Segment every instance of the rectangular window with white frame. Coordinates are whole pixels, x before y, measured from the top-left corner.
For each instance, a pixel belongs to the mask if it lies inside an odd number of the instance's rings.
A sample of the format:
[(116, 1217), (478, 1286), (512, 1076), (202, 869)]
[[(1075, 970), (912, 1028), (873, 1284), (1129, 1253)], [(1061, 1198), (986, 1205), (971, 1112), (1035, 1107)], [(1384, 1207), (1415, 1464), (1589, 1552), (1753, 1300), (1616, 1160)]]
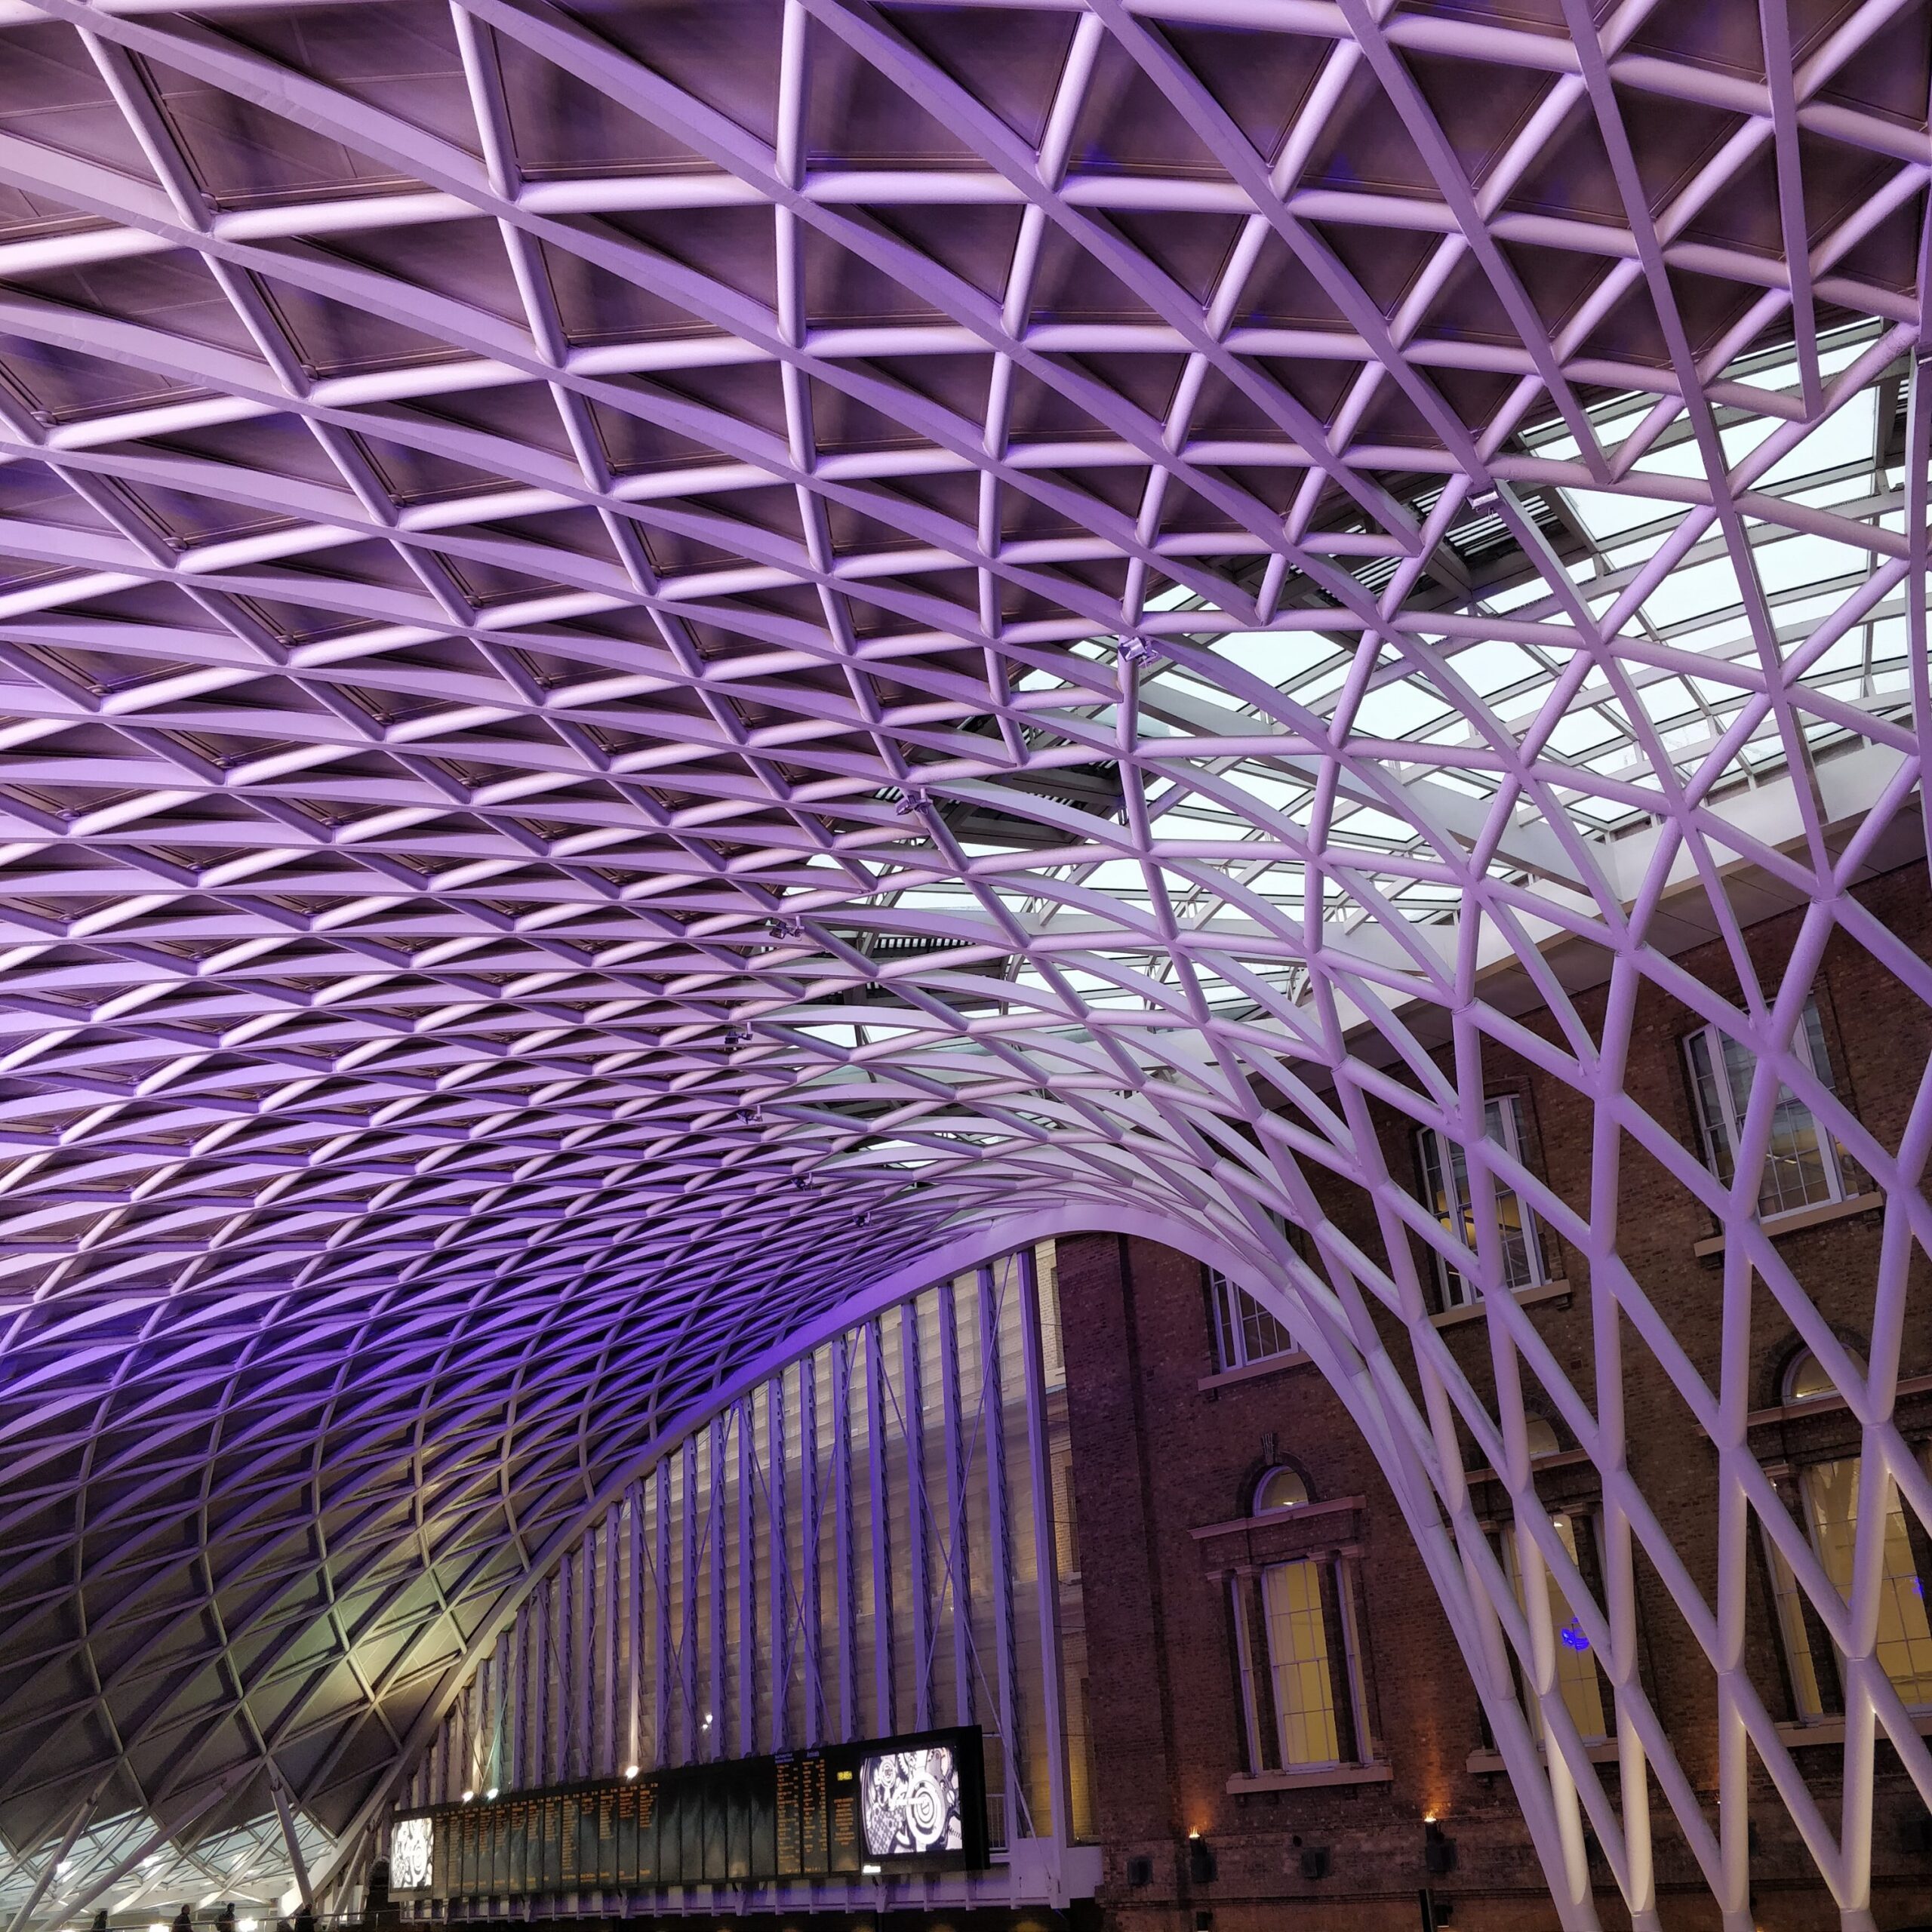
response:
[[(1444, 1229), (1473, 1255), (1477, 1249), (1475, 1212), (1466, 1152), (1461, 1143), (1435, 1128), (1424, 1128), (1417, 1133), (1417, 1153), (1425, 1201)], [(1506, 1283), (1512, 1291), (1542, 1285), (1546, 1280), (1543, 1237), (1534, 1214), (1514, 1190), (1497, 1182), (1493, 1192)], [(1488, 1098), (1484, 1106), (1484, 1136), (1519, 1162), (1523, 1159), (1520, 1103), (1514, 1094)], [(1467, 1274), (1438, 1252), (1435, 1257), (1438, 1284), (1445, 1307), (1465, 1305), (1476, 1300), (1479, 1290)]]
[(1217, 1270), (1208, 1270), (1217, 1369), (1223, 1373), (1293, 1352), (1294, 1346), (1285, 1327), (1266, 1309)]
[(1370, 1746), (1364, 1684), (1355, 1647), (1353, 1567), (1346, 1558), (1324, 1554), (1273, 1563), (1229, 1578), (1243, 1709), (1247, 1770), (1251, 1774), (1315, 1773), (1365, 1761)]
[[(1556, 1690), (1582, 1743), (1589, 1746), (1605, 1742), (1609, 1733), (1606, 1687), (1586, 1633), (1567, 1601), (1555, 1577), (1546, 1564), (1540, 1565), (1553, 1638)], [(1553, 1514), (1549, 1520), (1563, 1549), (1582, 1575), (1585, 1556), (1601, 1558), (1594, 1543), (1598, 1525), (1594, 1515), (1571, 1511)], [(1506, 1527), (1497, 1539), (1499, 1553), (1518, 1607), (1528, 1614), (1529, 1603), (1515, 1531)], [(1540, 1743), (1545, 1737), (1542, 1706), (1525, 1687), (1523, 1705), (1531, 1730)], [(1589, 1540), (1588, 1552), (1580, 1546), (1580, 1538)], [(1589, 1566), (1600, 1571), (1600, 1559)]]
[[(1915, 1536), (1897, 1487), (1886, 1483), (1875, 1658), (1903, 1703), (1914, 1712), (1932, 1709), (1932, 1621), (1926, 1601), (1932, 1548)], [(1848, 1602), (1852, 1592), (1862, 1459), (1854, 1455), (1809, 1464), (1796, 1472), (1797, 1497), (1808, 1539), (1828, 1577)], [(1813, 1640), (1802, 1591), (1789, 1563), (1767, 1532), (1764, 1543), (1798, 1720), (1813, 1723), (1830, 1714), (1827, 1703), (1842, 1709), (1842, 1682), (1830, 1685), (1829, 1700), (1820, 1673), (1835, 1666), (1841, 1680), (1844, 1663), (1820, 1622), (1821, 1643)], [(1932, 1447), (1920, 1451), (1929, 1472), (1932, 1472)], [(1821, 1647), (1830, 1658), (1830, 1666), (1820, 1660)]]
[[(1865, 1186), (1863, 1176), (1833, 1137), (1822, 1131), (1810, 1107), (1786, 1087), (1780, 1088), (1757, 1198), (1761, 1219), (1848, 1199)], [(1706, 1163), (1721, 1183), (1730, 1185), (1757, 1065), (1755, 1055), (1715, 1026), (1705, 1026), (1687, 1035), (1684, 1043)], [(1833, 1083), (1816, 1001), (1807, 1001), (1795, 1038), (1795, 1046), (1822, 1086), (1830, 1091)]]

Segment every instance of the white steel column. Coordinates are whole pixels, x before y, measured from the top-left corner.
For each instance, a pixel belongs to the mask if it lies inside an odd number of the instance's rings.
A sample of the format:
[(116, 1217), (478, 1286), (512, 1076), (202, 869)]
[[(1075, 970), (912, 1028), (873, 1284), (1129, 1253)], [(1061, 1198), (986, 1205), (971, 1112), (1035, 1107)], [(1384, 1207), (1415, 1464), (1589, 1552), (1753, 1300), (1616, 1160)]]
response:
[(528, 1744), (528, 1697), (529, 1607), (527, 1604), (519, 1610), (512, 1627), (511, 1641), (512, 1665), (509, 1750), (510, 1782), (520, 1787), (526, 1787), (537, 1781), (531, 1777)]
[(1060, 1632), (1057, 1543), (1047, 1430), (1045, 1384), (1035, 1254), (1029, 1247), (1017, 1252), (1017, 1264), (1036, 1586), (1036, 1604), (1042, 1665), (1042, 1719), (1053, 1837), (1063, 1844), (1072, 1838), (1070, 1790), (1063, 1712), (1064, 1680)]
[(675, 1709), (677, 1693), (670, 1592), (671, 1457), (667, 1454), (659, 1461), (655, 1471), (654, 1541), (655, 1550), (653, 1578), (654, 1602), (654, 1680), (655, 1694), (655, 1763), (660, 1767), (682, 1761), (673, 1758)]
[(958, 1360), (956, 1293), (949, 1281), (939, 1288), (940, 1360), (948, 1521), (946, 1548), (948, 1590), (951, 1604), (954, 1676), (954, 1721), (962, 1726), (973, 1723), (975, 1700), (971, 1670), (970, 1553), (965, 1524), (964, 1457)]
[(928, 1488), (926, 1450), (927, 1419), (924, 1404), (918, 1309), (925, 1296), (909, 1298), (900, 1309), (901, 1360), (900, 1406), (905, 1427), (907, 1458), (909, 1566), (915, 1729), (923, 1730), (932, 1724), (933, 1639), (932, 1636), (929, 1543), (932, 1517)]
[(645, 1554), (642, 1484), (632, 1482), (626, 1490), (624, 1505), (627, 1519), (627, 1560), (624, 1595), (626, 1606), (627, 1698), (626, 1764), (640, 1764), (644, 1738), (645, 1630), (643, 1611)]
[(595, 1580), (596, 1534), (593, 1526), (586, 1527), (580, 1556), (580, 1574), (576, 1590), (572, 1644), (574, 1727), (576, 1733), (568, 1758), (577, 1777), (591, 1775), (595, 1744), (592, 1661), (595, 1635), (597, 1598)]
[(678, 1763), (695, 1763), (702, 1755), (698, 1725), (699, 1596), (698, 1593), (700, 1491), (697, 1475), (697, 1435), (695, 1432), (684, 1441), (679, 1467), (681, 1501), (681, 1529), (679, 1676), (680, 1700)]
[(798, 1364), (799, 1403), (799, 1475), (801, 1553), (799, 1636), (804, 1707), (803, 1743), (809, 1746), (823, 1741), (823, 1702), (820, 1670), (821, 1649), (820, 1481), (816, 1364), (814, 1356), (808, 1354)]
[(1011, 1574), (1011, 1543), (1000, 1363), (1000, 1297), (995, 1269), (982, 1266), (977, 1275), (981, 1351), (981, 1426), (989, 1508), (989, 1574), (987, 1580), (993, 1606), (996, 1657), (995, 1689), (1008, 1777), (1006, 1796), (1009, 1838), (1015, 1834), (1020, 1817), (1026, 1818), (1028, 1836), (1035, 1835), (1025, 1790), (1025, 1758), (1019, 1730)]
[(888, 1426), (889, 1411), (881, 1322), (875, 1318), (866, 1324), (868, 1494), (871, 1523), (871, 1566), (873, 1621), (874, 1733), (890, 1736), (894, 1730), (894, 1641), (888, 1463)]
[(845, 1741), (856, 1737), (856, 1623), (853, 1537), (851, 1337), (842, 1333), (832, 1345), (832, 1442), (833, 1484), (834, 1611), (838, 1703), (836, 1736)]
[(786, 1749), (789, 1739), (788, 1715), (793, 1647), (788, 1589), (789, 1572), (786, 1520), (787, 1478), (783, 1377), (774, 1376), (766, 1383), (768, 1425), (766, 1456), (768, 1644), (770, 1690), (769, 1748), (774, 1752)]
[(709, 1482), (707, 1502), (709, 1569), (706, 1703), (700, 1726), (705, 1758), (722, 1758), (729, 1754), (726, 1685), (728, 1579), (725, 1558), (726, 1516), (726, 1451), (728, 1442), (728, 1412), (714, 1418), (709, 1430)]
[(601, 1606), (601, 1639), (596, 1651), (601, 1684), (598, 1696), (596, 1759), (592, 1767), (594, 1776), (608, 1777), (617, 1771), (619, 1635), (619, 1558), (620, 1546), (620, 1511), (614, 1508), (605, 1516), (601, 1540), (602, 1568), (601, 1586), (598, 1600)]
[(737, 1647), (737, 1749), (740, 1756), (751, 1756), (756, 1752), (756, 1664), (758, 1651), (753, 1497), (753, 1478), (755, 1463), (752, 1401), (747, 1397), (735, 1404), (734, 1416), (737, 1451), (735, 1534), (737, 1566), (738, 1640)]
[(571, 1679), (572, 1649), (571, 1622), (573, 1598), (571, 1552), (560, 1562), (550, 1597), (552, 1643), (550, 1697), (553, 1716), (549, 1773), (552, 1782), (561, 1782), (568, 1777), (573, 1702)]

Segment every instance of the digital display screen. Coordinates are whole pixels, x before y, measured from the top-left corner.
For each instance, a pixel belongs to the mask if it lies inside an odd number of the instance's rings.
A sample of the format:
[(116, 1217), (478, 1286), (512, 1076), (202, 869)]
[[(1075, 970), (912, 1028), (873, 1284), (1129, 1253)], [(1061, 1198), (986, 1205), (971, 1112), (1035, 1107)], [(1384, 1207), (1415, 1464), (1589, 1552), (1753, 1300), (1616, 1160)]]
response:
[(399, 1820), (392, 1835), (390, 1860), (392, 1885), (398, 1890), (423, 1890), (431, 1885), (433, 1873), (433, 1820), (426, 1816)]
[(961, 1853), (966, 1846), (957, 1755), (949, 1744), (933, 1744), (869, 1756), (862, 1761), (860, 1777), (865, 1850), (870, 1859), (921, 1857), (936, 1853)]
[(839, 1877), (875, 1868), (972, 1869), (987, 1863), (981, 1733), (971, 1727), (868, 1742), (821, 1745), (786, 1754), (657, 1769), (624, 1781), (604, 1780), (491, 1798), (397, 1816), (391, 1823), (389, 1854), (393, 1890), (460, 1900), (628, 1892), (677, 1885)]

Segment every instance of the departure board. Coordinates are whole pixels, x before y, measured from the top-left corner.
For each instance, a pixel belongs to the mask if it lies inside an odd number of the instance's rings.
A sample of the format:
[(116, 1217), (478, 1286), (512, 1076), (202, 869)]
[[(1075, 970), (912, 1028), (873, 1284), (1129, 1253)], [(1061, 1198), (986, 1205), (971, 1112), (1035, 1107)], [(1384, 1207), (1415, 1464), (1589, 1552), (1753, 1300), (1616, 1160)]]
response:
[(974, 1869), (987, 1863), (982, 1737), (975, 1727), (644, 1772), (631, 1780), (583, 1783), (398, 1815), (390, 1827), (393, 1890), (448, 1899), (511, 1898), (857, 1875), (869, 1871)]

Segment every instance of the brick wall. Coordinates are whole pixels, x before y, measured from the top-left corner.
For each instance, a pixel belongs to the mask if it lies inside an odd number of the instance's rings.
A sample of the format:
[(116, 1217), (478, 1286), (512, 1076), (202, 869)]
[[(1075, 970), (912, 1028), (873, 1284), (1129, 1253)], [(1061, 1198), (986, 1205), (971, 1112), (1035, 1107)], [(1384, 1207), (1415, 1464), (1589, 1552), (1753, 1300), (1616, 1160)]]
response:
[[(1418, 1924), (1425, 1814), (1438, 1813), (1458, 1848), (1456, 1872), (1432, 1881), (1462, 1928), (1552, 1927), (1555, 1914), (1505, 1776), (1480, 1769), (1486, 1742), (1474, 1688), (1386, 1484), (1346, 1412), (1311, 1364), (1201, 1389), (1216, 1367), (1203, 1270), (1193, 1260), (1152, 1244), (1098, 1235), (1062, 1242), (1059, 1266), (1089, 1641), (1091, 1714), (1107, 1916), (1124, 1930), (1191, 1932), (1204, 1909), (1216, 1932), (1346, 1924), (1369, 1932)], [(1245, 1764), (1229, 1589), (1198, 1529), (1245, 1515), (1255, 1478), (1277, 1459), (1303, 1471), (1315, 1502), (1361, 1499), (1337, 1517), (1359, 1548), (1360, 1623), (1372, 1718), (1387, 1781), (1265, 1792), (1228, 1789)], [(1863, 946), (1835, 941), (1816, 990), (1838, 1088), (1880, 1143), (1894, 1146), (1932, 1048), (1932, 1015), (1903, 998)], [(1654, 1160), (1626, 1145), (1619, 1246), (1701, 1373), (1718, 1379), (1721, 1273), (1692, 1251), (1714, 1224)], [(1625, 1354), (1632, 1468), (1702, 1589), (1715, 1589), (1717, 1528), (1714, 1451), (1634, 1336)], [(1644, 1674), (1687, 1774), (1715, 1805), (1714, 1680), (1672, 1604), (1639, 1561)], [(1528, 1161), (1577, 1209), (1589, 1204), (1591, 1115), (1588, 1103), (1527, 1063), (1492, 1050), (1485, 1083), (1521, 1095)], [(1863, 1345), (1880, 1236), (1875, 1217), (1843, 1218), (1780, 1240), (1780, 1251), (1844, 1339)], [(1932, 1923), (1932, 1860), (1909, 1841), (1925, 1810), (1881, 1743), (1875, 1909), (1881, 1929)], [(1764, 1932), (1837, 1928), (1840, 1920), (1767, 1786), (1752, 1864), (1757, 1918)], [(1643, 995), (1627, 1086), (1689, 1148), (1697, 1143), (1681, 1044), (1694, 1016), (1653, 988)], [(1592, 1385), (1590, 1286), (1583, 1257), (1553, 1241), (1549, 1263), (1571, 1291), (1531, 1309), (1542, 1340), (1586, 1394)], [(1707, 1891), (1656, 1796), (1662, 1911), (1668, 1928), (1716, 1924)], [(1860, 891), (1865, 909), (1921, 955), (1932, 944), (1923, 867), (1890, 875)], [(1797, 1341), (1790, 1319), (1761, 1289), (1753, 1321), (1754, 1408), (1776, 1405), (1778, 1371)], [(1752, 1678), (1776, 1716), (1792, 1712), (1763, 1577), (1755, 1578), (1747, 1638)], [(1932, 1288), (1920, 1257), (1901, 1376), (1932, 1376)], [(1485, 1324), (1475, 1320), (1441, 1331), (1476, 1388), (1493, 1392)], [(1768, 985), (1793, 941), (1796, 914), (1753, 928), (1747, 944)], [(1362, 1202), (1332, 1185), (1318, 1190), (1326, 1211), (1372, 1254), (1380, 1245)], [(1826, 1819), (1838, 1816), (1835, 1750), (1798, 1754)], [(1737, 980), (1720, 946), (1684, 958), (1690, 974), (1733, 998)], [(1410, 1127), (1389, 1109), (1378, 1120), (1392, 1173), (1413, 1171)], [(1186, 1835), (1203, 1832), (1217, 1868), (1211, 1881), (1189, 1881)], [(1593, 1473), (1572, 1463), (1538, 1475), (1543, 1494), (1583, 1487)], [(1901, 1404), (1908, 1435), (1932, 1436), (1931, 1395)], [(1601, 1865), (1598, 1906), (1607, 1927), (1628, 1922)], [(1303, 1878), (1300, 1850), (1327, 1847), (1331, 1875)], [(1780, 1425), (1765, 1425), (1753, 1444), (1767, 1460), (1780, 1454)], [(1600, 995), (1578, 1001), (1594, 1027)], [(1152, 1878), (1129, 1883), (1139, 1858)], [(1527, 1023), (1556, 1037), (1548, 1015)]]

